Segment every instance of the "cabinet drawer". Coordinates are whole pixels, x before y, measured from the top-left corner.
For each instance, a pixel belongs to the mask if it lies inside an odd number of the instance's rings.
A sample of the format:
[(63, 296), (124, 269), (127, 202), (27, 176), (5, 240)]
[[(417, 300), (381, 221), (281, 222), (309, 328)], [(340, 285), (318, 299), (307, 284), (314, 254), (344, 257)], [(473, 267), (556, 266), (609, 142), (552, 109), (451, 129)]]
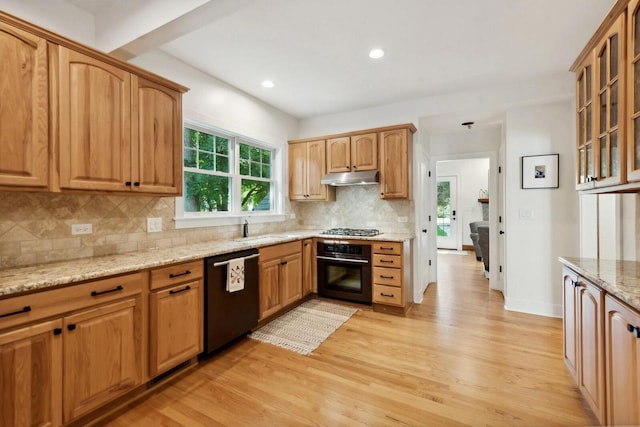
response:
[(398, 255), (402, 255), (402, 243), (392, 242), (374, 242), (372, 246), (372, 252), (375, 254), (383, 254)]
[(204, 266), (204, 262), (201, 258), (200, 260), (172, 265), (167, 267), (158, 268), (151, 271), (151, 278), (150, 289), (156, 289), (196, 279), (203, 277)]
[(302, 248), (302, 243), (299, 239), (298, 241), (289, 242), (289, 243), (280, 244), (259, 249), (260, 261), (262, 262), (276, 258), (280, 258), (292, 254), (301, 252)]
[(373, 270), (373, 284), (381, 284), (390, 286), (401, 287), (402, 283), (402, 278), (401, 269), (374, 267)]
[(400, 288), (382, 285), (374, 284), (373, 287), (373, 302), (391, 305), (402, 306), (403, 304), (402, 293), (402, 289)]
[(0, 330), (17, 325), (26, 323), (75, 310), (141, 293), (144, 275), (139, 272), (131, 274), (103, 279), (68, 287), (0, 300)]
[(393, 255), (373, 254), (373, 265), (375, 266), (382, 267), (401, 268), (402, 264), (402, 257), (398, 255)]

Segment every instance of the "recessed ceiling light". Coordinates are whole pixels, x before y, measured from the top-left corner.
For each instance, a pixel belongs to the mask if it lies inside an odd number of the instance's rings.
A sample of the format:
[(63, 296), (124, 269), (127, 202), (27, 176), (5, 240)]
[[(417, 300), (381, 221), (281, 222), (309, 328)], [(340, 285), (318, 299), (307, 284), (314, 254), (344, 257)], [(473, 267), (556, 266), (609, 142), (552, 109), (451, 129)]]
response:
[(270, 80), (265, 80), (262, 82), (262, 86), (266, 88), (273, 88), (274, 86), (274, 82)]
[(383, 49), (379, 48), (373, 48), (375, 49), (371, 49), (369, 53), (369, 57), (373, 59), (377, 59), (381, 58), (385, 55), (385, 51)]

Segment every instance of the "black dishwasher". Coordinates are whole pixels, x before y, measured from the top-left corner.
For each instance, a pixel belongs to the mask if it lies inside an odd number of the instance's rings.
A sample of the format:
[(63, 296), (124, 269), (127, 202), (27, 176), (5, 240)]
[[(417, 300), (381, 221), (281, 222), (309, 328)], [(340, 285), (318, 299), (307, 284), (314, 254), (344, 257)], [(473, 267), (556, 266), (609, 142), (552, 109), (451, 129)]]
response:
[[(206, 258), (205, 282), (204, 339), (204, 355), (208, 354), (251, 331), (257, 324), (259, 311), (258, 268), (258, 249), (250, 249), (242, 251)], [(230, 259), (244, 258), (244, 289), (233, 292), (227, 291), (227, 267)]]

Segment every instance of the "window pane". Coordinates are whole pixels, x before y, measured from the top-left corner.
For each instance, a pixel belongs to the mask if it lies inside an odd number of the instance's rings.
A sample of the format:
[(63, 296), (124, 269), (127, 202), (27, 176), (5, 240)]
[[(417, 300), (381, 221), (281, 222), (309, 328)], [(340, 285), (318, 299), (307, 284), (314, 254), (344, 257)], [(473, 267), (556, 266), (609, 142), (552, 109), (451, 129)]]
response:
[(270, 165), (271, 163), (271, 151), (267, 150), (262, 150), (262, 163), (266, 165)]
[(219, 155), (217, 156), (216, 157), (216, 171), (228, 173), (229, 171), (229, 157), (220, 155)]
[(585, 78), (584, 73), (583, 73), (578, 80), (578, 87), (579, 89), (578, 94), (579, 92), (578, 99), (578, 107), (581, 108), (585, 105), (585, 91), (584, 93), (585, 85)]
[(216, 137), (216, 153), (225, 155), (229, 156), (229, 139), (220, 137)]
[(261, 177), (261, 167), (260, 163), (251, 162), (251, 176), (254, 177)]
[(583, 183), (586, 182), (585, 177), (585, 151), (582, 147), (579, 151), (579, 179), (579, 183)]
[(635, 164), (633, 170), (640, 169), (640, 118), (636, 118), (634, 121), (634, 136), (633, 136), (635, 156)]
[(600, 89), (603, 89), (606, 85), (608, 80), (607, 71), (607, 58), (608, 60), (607, 48), (605, 47), (601, 54), (599, 58), (600, 66)]
[(589, 145), (587, 147), (586, 158), (587, 176), (590, 177), (594, 176), (593, 171), (593, 158), (592, 147), (593, 146)]
[(612, 79), (618, 75), (618, 35), (614, 34), (610, 39), (610, 46), (611, 50), (610, 51), (611, 56), (610, 59), (610, 79)]
[(191, 129), (185, 128), (184, 131), (184, 146), (186, 147), (197, 148), (197, 140), (198, 132), (195, 131)]
[(240, 158), (243, 159), (249, 159), (249, 146), (245, 144), (240, 144)]
[(197, 167), (197, 154), (196, 150), (185, 148), (184, 151), (184, 166), (187, 167)]
[(611, 86), (610, 103), (611, 103), (610, 112), (610, 127), (618, 126), (618, 86), (617, 82)]
[(262, 177), (265, 178), (271, 178), (271, 167), (267, 165), (263, 165), (262, 168)]
[(590, 99), (592, 98), (591, 93), (591, 66), (587, 66), (586, 69), (586, 103), (587, 103), (592, 100)]
[(198, 132), (199, 134), (199, 148), (200, 150), (204, 150), (209, 152), (213, 152), (213, 146), (214, 136), (203, 132)]
[(184, 208), (185, 212), (225, 212), (230, 210), (230, 198), (231, 178), (225, 177), (215, 176), (189, 172), (185, 172)]
[(590, 141), (591, 139), (591, 105), (588, 105), (586, 109), (586, 141)]
[(579, 114), (579, 126), (578, 132), (579, 130), (578, 140), (580, 145), (584, 144), (585, 140), (584, 138), (585, 134), (585, 111), (580, 111)]
[(605, 178), (608, 176), (607, 171), (607, 149), (606, 136), (604, 136), (600, 138), (600, 178)]
[(269, 182), (256, 181), (245, 179), (241, 180), (241, 207), (242, 211), (268, 211), (272, 210), (271, 205), (271, 183)]
[(638, 8), (635, 12), (633, 18), (634, 35), (632, 43), (633, 43), (634, 47), (634, 56), (637, 56), (640, 52), (640, 27), (639, 23), (640, 15), (640, 8)]
[(261, 158), (261, 150), (258, 148), (254, 147), (250, 147), (250, 159), (255, 162), (260, 162)]
[(619, 176), (619, 164), (618, 151), (617, 132), (613, 132), (610, 137), (610, 169), (611, 167), (610, 173), (612, 177)]
[(240, 174), (248, 176), (250, 172), (250, 162), (247, 160), (240, 159)]
[(600, 133), (602, 133), (606, 131), (607, 127), (607, 113), (606, 96), (607, 92), (605, 91), (599, 96), (600, 102)]
[(634, 75), (632, 96), (634, 97), (634, 112), (640, 111), (640, 61), (634, 64)]
[(199, 156), (198, 167), (200, 169), (213, 171), (214, 169), (214, 155), (210, 153), (204, 152), (200, 152)]

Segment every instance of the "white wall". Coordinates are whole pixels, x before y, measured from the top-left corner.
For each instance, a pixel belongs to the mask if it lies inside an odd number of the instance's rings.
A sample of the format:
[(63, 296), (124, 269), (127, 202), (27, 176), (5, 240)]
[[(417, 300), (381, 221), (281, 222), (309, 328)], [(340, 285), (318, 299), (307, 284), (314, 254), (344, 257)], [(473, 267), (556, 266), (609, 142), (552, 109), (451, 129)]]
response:
[[(560, 284), (561, 269), (558, 256), (577, 256), (579, 251), (579, 205), (574, 183), (575, 159), (574, 146), (575, 134), (573, 101), (566, 101), (543, 105), (511, 109), (506, 112), (506, 226), (505, 242), (509, 265), (506, 271), (505, 308), (513, 310), (558, 317), (562, 316), (562, 288)], [(521, 189), (521, 156), (559, 153), (559, 189)], [(522, 210), (531, 211), (531, 219), (519, 218)]]
[(1, 10), (35, 24), (73, 40), (87, 45), (92, 47), (95, 46), (95, 21), (94, 16), (73, 5), (62, 0), (2, 0), (0, 3)]
[(463, 245), (473, 245), (470, 236), (469, 222), (482, 221), (482, 205), (478, 202), (479, 192), (480, 189), (489, 190), (489, 158), (481, 158), (479, 159), (470, 159), (446, 161), (441, 161), (437, 163), (437, 177), (444, 176), (457, 176), (458, 190), (458, 220), (461, 224), (462, 242)]

